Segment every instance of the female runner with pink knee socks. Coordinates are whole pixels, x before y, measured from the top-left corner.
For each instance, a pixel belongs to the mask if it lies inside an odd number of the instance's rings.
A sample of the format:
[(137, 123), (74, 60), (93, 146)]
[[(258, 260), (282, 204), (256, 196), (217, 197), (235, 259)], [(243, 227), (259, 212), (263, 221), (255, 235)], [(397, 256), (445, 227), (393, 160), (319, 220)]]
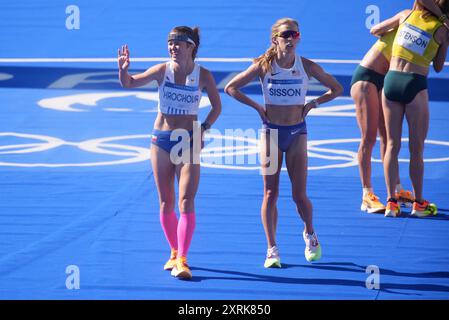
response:
[[(164, 270), (170, 270), (173, 276), (183, 279), (190, 279), (192, 274), (187, 262), (187, 255), (194, 231), (196, 220), (194, 201), (198, 187), (200, 172), (199, 155), (201, 148), (203, 135), (217, 119), (221, 111), (221, 103), (214, 79), (211, 72), (194, 62), (200, 42), (198, 29), (182, 26), (173, 28), (168, 37), (168, 51), (171, 58), (169, 62), (155, 65), (142, 73), (130, 76), (128, 72), (129, 63), (129, 49), (125, 45), (118, 53), (119, 76), (122, 87), (131, 88), (140, 87), (154, 80), (158, 81), (159, 95), (158, 114), (154, 124), (152, 136), (151, 158), (153, 171), (159, 195), (160, 205), (160, 222), (171, 249), (170, 258), (164, 266)], [(207, 92), (212, 108), (205, 120), (201, 125), (201, 132), (196, 121), (202, 89)], [(180, 215), (179, 222), (174, 209), (175, 203), (175, 193), (174, 184), (176, 174), (179, 184), (179, 204)]]

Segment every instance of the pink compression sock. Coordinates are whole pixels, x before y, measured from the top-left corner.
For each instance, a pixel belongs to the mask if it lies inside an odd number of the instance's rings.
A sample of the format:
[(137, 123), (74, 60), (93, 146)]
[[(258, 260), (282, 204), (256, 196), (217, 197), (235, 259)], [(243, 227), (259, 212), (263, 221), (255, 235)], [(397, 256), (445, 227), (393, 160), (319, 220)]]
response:
[(169, 243), (171, 248), (177, 250), (178, 248), (177, 230), (178, 226), (178, 220), (176, 215), (175, 212), (169, 213), (162, 213), (161, 211), (160, 216), (160, 222), (165, 235)]
[(191, 241), (195, 227), (196, 221), (196, 217), (194, 212), (190, 213), (181, 213), (178, 225), (177, 233), (178, 235), (178, 257), (187, 256), (187, 254)]

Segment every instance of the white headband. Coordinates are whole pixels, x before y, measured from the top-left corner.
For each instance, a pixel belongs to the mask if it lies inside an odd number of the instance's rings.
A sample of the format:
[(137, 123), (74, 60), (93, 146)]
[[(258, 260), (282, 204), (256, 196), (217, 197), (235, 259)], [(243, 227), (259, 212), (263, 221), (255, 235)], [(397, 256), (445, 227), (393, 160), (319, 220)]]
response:
[(196, 44), (191, 38), (184, 34), (174, 33), (170, 33), (168, 37), (168, 41), (173, 40), (182, 41), (190, 43), (196, 46)]

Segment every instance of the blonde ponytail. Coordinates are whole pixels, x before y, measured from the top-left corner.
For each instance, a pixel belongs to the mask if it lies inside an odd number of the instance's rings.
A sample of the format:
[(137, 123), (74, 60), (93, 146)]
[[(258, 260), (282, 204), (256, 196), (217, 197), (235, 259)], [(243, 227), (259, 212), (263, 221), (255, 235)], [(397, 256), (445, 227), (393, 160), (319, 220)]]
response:
[(262, 69), (263, 73), (271, 72), (272, 68), (272, 63), (274, 59), (277, 55), (277, 51), (276, 46), (272, 45), (271, 45), (269, 49), (263, 54), (257, 58), (253, 60), (254, 63), (258, 63)]

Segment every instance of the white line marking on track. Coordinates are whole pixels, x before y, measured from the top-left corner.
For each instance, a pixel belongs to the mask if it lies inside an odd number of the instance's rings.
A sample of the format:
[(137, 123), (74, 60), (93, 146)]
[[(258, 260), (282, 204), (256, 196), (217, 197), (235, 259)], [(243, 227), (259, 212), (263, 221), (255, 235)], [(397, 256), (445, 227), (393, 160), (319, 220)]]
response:
[[(99, 63), (97, 62), (104, 63), (116, 62), (118, 60), (115, 58), (0, 58), (0, 63)], [(220, 62), (227, 63), (248, 62), (252, 62), (254, 58), (197, 58), (196, 60), (200, 62)], [(329, 59), (311, 59), (318, 63), (341, 64), (359, 64), (361, 60), (330, 59)], [(145, 58), (131, 58), (131, 61), (136, 62), (162, 62), (169, 61), (169, 58), (163, 57), (149, 57)], [(445, 62), (445, 66), (449, 66), (449, 62)]]

